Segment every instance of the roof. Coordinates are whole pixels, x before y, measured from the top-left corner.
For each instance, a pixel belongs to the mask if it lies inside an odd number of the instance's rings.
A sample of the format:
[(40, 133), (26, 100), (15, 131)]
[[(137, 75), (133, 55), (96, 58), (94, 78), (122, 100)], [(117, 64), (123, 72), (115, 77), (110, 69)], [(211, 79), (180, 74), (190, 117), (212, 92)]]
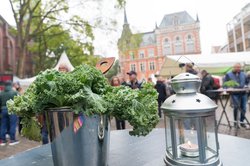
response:
[(1, 22), (0, 23), (5, 23), (9, 25), (7, 21), (0, 15), (0, 18)]
[(179, 68), (179, 64), (182, 63), (188, 63), (192, 62), (194, 63), (196, 68), (201, 69), (199, 70), (205, 69), (212, 74), (217, 74), (221, 73), (221, 74), (226, 72), (236, 63), (240, 63), (244, 66), (245, 65), (250, 65), (250, 52), (238, 52), (236, 53), (227, 53), (211, 54), (203, 55), (199, 54), (189, 55), (179, 55), (167, 56), (166, 60), (161, 69), (160, 74), (164, 76), (176, 75), (182, 72), (184, 72), (184, 69)]
[(62, 65), (62, 64), (67, 66), (69, 70), (69, 71), (73, 71), (74, 69), (74, 68), (69, 59), (65, 51), (64, 51), (60, 57), (60, 58), (57, 64), (54, 68), (54, 69), (59, 70), (59, 66)]
[(165, 15), (159, 27), (159, 28), (163, 28), (175, 25), (176, 24), (180, 25), (187, 24), (191, 24), (197, 22), (185, 11), (180, 11), (182, 12), (178, 12), (170, 14)]
[(142, 41), (140, 45), (141, 46), (154, 45), (156, 42), (156, 37), (154, 31), (150, 32), (142, 33)]

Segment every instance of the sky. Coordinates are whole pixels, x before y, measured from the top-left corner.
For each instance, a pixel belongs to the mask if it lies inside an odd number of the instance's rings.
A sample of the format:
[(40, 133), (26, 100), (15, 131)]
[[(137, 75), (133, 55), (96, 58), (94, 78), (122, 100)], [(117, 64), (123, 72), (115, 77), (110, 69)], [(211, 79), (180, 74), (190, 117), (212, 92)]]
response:
[[(185, 10), (195, 19), (197, 14), (198, 14), (200, 21), (200, 34), (202, 54), (209, 54), (211, 51), (211, 47), (217, 45), (225, 45), (227, 42), (227, 33), (226, 24), (232, 20), (235, 15), (239, 13), (244, 6), (250, 1), (248, 0), (170, 0), (127, 0), (126, 8), (128, 21), (133, 32), (145, 32), (154, 30), (156, 22), (159, 26), (164, 15)], [(105, 32), (105, 30), (94, 30), (96, 37), (94, 42), (95, 50), (95, 54), (102, 55), (106, 57), (114, 56), (118, 57), (117, 42), (121, 34), (123, 22), (123, 10), (113, 10), (114, 0), (105, 0), (104, 5), (101, 6), (102, 14), (105, 17), (111, 17), (117, 21), (117, 25), (113, 28), (114, 30)], [(0, 13), (11, 25), (15, 24), (8, 0), (0, 0)], [(77, 14), (83, 17), (87, 15), (91, 17), (93, 11), (89, 7), (85, 12), (73, 9), (71, 11), (72, 14)], [(77, 2), (81, 0), (73, 0)]]

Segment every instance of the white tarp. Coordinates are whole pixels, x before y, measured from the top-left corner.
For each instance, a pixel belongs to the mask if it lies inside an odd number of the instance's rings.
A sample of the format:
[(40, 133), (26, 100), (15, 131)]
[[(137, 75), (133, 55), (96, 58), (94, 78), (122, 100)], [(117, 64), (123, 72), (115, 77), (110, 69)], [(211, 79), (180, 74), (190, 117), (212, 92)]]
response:
[[(68, 55), (67, 57), (66, 52), (63, 52), (57, 64), (54, 68), (54, 69), (58, 70), (60, 65), (62, 64), (68, 67), (69, 71), (75, 70), (74, 69), (74, 68), (70, 61), (69, 60)], [(13, 82), (19, 82), (22, 88), (23, 87), (28, 87), (36, 78), (36, 76), (29, 78), (21, 79), (15, 76), (14, 75)]]
[(194, 66), (203, 67), (221, 67), (232, 66), (236, 63), (240, 63), (244, 66), (245, 65), (249, 65), (250, 63), (250, 52), (239, 52), (235, 53), (225, 53), (215, 54), (203, 55), (199, 54), (189, 55), (176, 55), (166, 56), (169, 58), (175, 61), (178, 61), (178, 63), (192, 63), (192, 62), (196, 65)]
[(28, 87), (36, 78), (36, 76), (29, 78), (21, 79), (15, 76), (14, 75), (13, 82), (19, 82), (22, 88), (23, 87)]

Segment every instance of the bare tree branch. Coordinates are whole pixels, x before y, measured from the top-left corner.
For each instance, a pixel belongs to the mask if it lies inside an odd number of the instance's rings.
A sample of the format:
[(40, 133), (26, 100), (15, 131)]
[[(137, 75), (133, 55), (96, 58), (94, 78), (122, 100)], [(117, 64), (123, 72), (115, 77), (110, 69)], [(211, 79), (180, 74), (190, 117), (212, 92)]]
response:
[[(45, 19), (50, 17), (49, 16), (49, 15), (55, 12), (63, 11), (64, 10), (68, 8), (62, 7), (64, 8), (56, 9), (56, 7), (60, 4), (56, 3), (48, 12), (43, 15), (39, 23), (38, 24), (38, 25), (34, 31), (32, 33), (34, 36), (37, 32), (38, 33), (42, 26)], [(54, 10), (55, 9), (57, 10)]]
[(31, 38), (41, 34), (45, 32), (54, 27), (58, 27), (62, 24), (60, 23), (56, 24), (54, 24), (47, 27), (39, 31), (38, 31), (35, 33), (30, 34), (30, 36)]
[(17, 17), (17, 13), (15, 11), (14, 6), (12, 2), (12, 0), (9, 0), (9, 2), (11, 6), (11, 7), (14, 17), (16, 24), (18, 20)]

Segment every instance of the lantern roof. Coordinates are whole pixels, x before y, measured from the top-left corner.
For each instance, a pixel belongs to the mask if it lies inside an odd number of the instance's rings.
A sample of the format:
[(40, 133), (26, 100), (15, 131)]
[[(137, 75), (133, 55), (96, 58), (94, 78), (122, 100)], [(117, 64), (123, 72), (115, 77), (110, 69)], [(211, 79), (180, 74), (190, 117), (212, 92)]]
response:
[(187, 114), (197, 114), (197, 113), (207, 115), (207, 113), (211, 114), (216, 110), (217, 106), (210, 98), (202, 94), (198, 93), (199, 89), (200, 89), (201, 81), (199, 77), (195, 75), (188, 73), (183, 73), (178, 75), (171, 80), (171, 85), (176, 94), (169, 97), (163, 104), (161, 108), (164, 111), (168, 114), (176, 115), (177, 116), (181, 116), (181, 114), (186, 114), (185, 116), (187, 116)]

